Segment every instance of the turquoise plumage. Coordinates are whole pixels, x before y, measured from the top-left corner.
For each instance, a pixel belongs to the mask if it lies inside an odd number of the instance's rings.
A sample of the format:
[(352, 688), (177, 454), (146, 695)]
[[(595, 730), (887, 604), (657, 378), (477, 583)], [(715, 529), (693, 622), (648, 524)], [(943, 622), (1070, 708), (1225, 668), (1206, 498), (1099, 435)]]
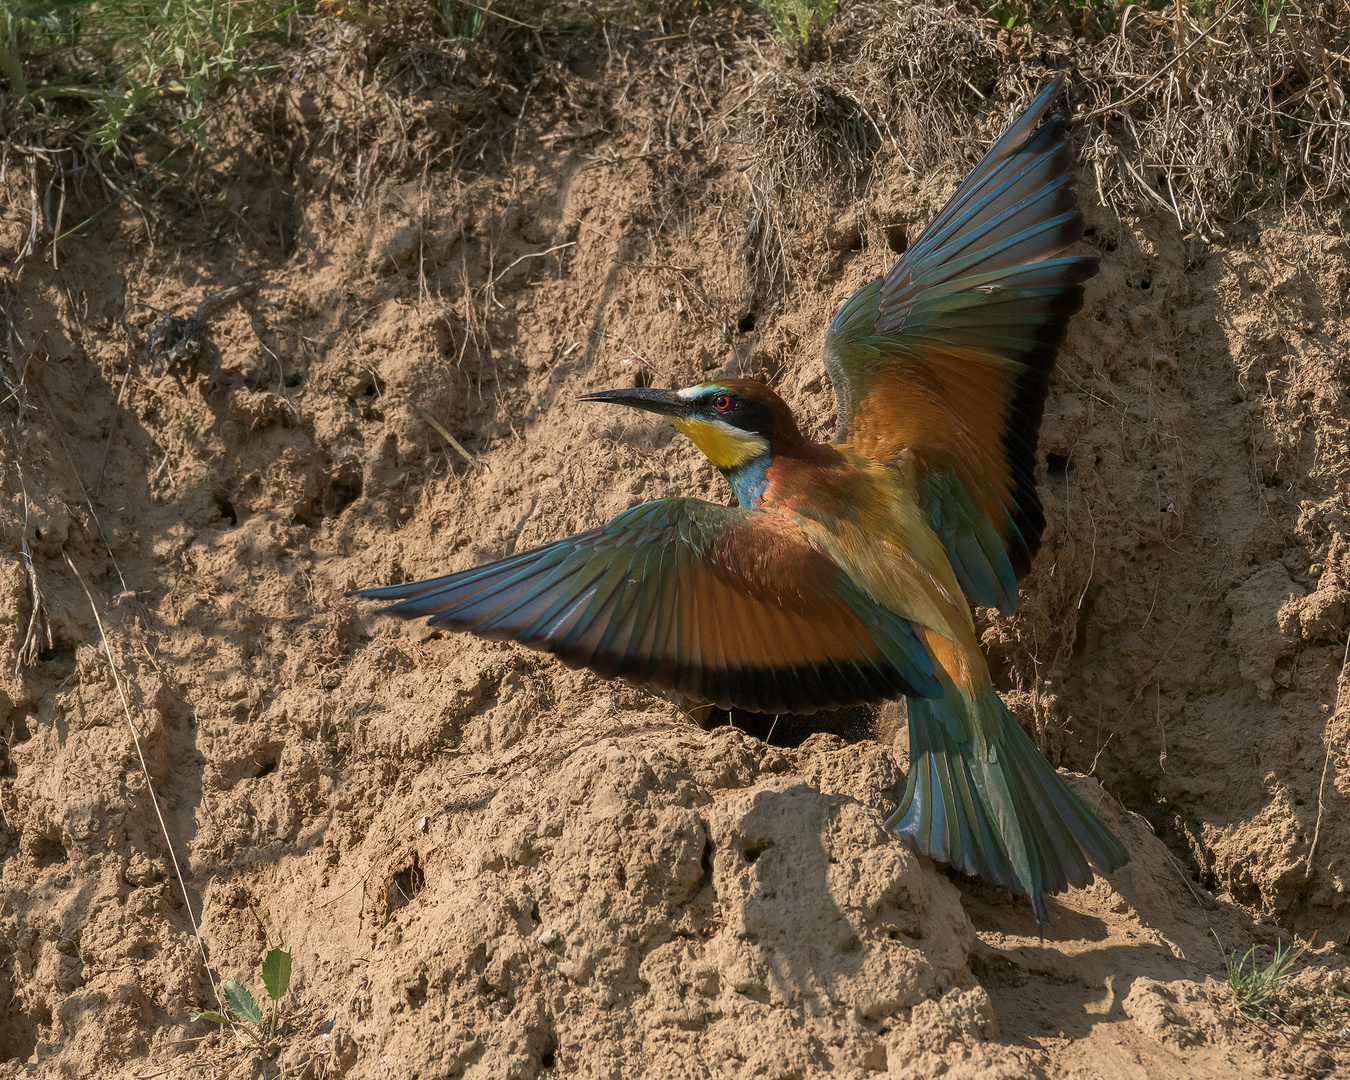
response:
[(873, 458), (912, 464), (923, 504), (967, 592), (976, 603), (1010, 614), (1016, 610), (1016, 578), (1027, 571), (1045, 523), (1035, 484), (1035, 445), (1054, 359), (1070, 318), (1082, 305), (1083, 283), (1097, 272), (1095, 256), (1056, 256), (1082, 235), (1063, 117), (1044, 119), (1063, 86), (1059, 78), (1042, 91), (990, 149), (931, 224), (885, 277), (863, 286), (841, 308), (828, 330), (823, 357), (839, 402), (838, 440), (846, 439)]

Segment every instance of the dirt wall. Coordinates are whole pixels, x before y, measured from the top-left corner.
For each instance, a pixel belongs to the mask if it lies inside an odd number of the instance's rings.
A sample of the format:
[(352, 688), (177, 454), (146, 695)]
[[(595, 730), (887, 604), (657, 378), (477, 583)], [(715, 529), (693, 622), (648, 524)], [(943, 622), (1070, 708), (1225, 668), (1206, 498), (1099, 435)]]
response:
[[(909, 855), (879, 828), (903, 787), (904, 746), (795, 727), (703, 730), (671, 702), (517, 649), (378, 619), (346, 589), (458, 569), (596, 525), (644, 498), (730, 495), (718, 474), (667, 426), (576, 404), (579, 392), (621, 385), (685, 385), (721, 372), (770, 379), (818, 437), (833, 429), (833, 401), (818, 355), (829, 315), (920, 231), (1018, 101), (1012, 93), (954, 101), (969, 129), (919, 170), (884, 140), (858, 182), (826, 191), (786, 232), (784, 276), (770, 280), (743, 256), (752, 204), (736, 105), (794, 62), (755, 25), (714, 23), (679, 36), (606, 28), (551, 37), (502, 59), (409, 35), (379, 45), (334, 22), (287, 74), (221, 116), (212, 158), (142, 206), (116, 203), (78, 236), (15, 262), (29, 232), (27, 176), (13, 171), (0, 239), (5, 330), (0, 693), (0, 1075), (178, 1075), (444, 1076), (1181, 1075), (1330, 1074), (1341, 1065), (1347, 783), (1340, 687), (1345, 651), (1347, 207), (1256, 207), (1203, 245), (1164, 213), (1117, 213), (1083, 172), (1089, 250), (1103, 259), (1060, 359), (1042, 433), (1041, 489), (1049, 525), (1015, 618), (982, 616), (984, 641), (1014, 711), (1126, 838), (1135, 861), (1107, 881), (1057, 900), (1043, 941), (1024, 902)], [(229, 975), (255, 985), (260, 952), (285, 941), (295, 950), (295, 982), (271, 1056), (189, 1017)], [(1312, 937), (1276, 1024), (1233, 1010), (1214, 933), (1230, 948)], [(144, 352), (149, 325), (247, 279), (262, 286), (215, 317), (200, 348), (167, 363)], [(811, 70), (824, 80), (856, 54), (842, 47)], [(71, 206), (92, 213), (104, 197), (72, 183)], [(187, 884), (185, 904), (156, 805)]]

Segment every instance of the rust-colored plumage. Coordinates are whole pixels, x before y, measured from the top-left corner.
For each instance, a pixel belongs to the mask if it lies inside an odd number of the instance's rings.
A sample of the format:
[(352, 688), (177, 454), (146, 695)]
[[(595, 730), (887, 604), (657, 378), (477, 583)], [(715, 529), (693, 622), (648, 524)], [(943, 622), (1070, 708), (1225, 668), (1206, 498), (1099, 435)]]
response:
[(885, 277), (862, 288), (840, 309), (827, 334), (824, 358), (840, 405), (837, 438), (825, 445), (804, 438), (789, 408), (769, 387), (751, 380), (726, 380), (678, 390), (624, 389), (584, 397), (666, 414), (725, 475), (741, 505), (731, 508), (691, 499), (660, 500), (630, 509), (602, 527), (484, 566), (428, 581), (363, 590), (358, 594), (396, 601), (389, 612), (553, 652), (565, 663), (729, 707), (799, 713), (904, 695), (909, 698), (911, 768), (907, 793), (887, 825), (919, 850), (1029, 894), (1039, 921), (1046, 916), (1045, 895), (1092, 880), (1090, 861), (1111, 870), (1129, 856), (1037, 751), (993, 689), (967, 600), (1012, 611), (1018, 583), (1039, 543), (1044, 520), (1034, 482), (1035, 443), (1054, 355), (1096, 265), (1090, 256), (1060, 254), (1082, 234), (1062, 118), (1047, 117), (1059, 83), (1041, 93), (993, 147), (922, 236)]

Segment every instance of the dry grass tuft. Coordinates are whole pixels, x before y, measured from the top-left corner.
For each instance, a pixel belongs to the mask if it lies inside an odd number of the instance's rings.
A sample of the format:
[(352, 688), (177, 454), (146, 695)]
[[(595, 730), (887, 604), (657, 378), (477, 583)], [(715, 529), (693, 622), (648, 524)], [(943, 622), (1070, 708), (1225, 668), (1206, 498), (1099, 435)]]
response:
[(864, 42), (855, 66), (861, 94), (880, 121), (888, 126), (904, 166), (916, 172), (946, 165), (970, 131), (970, 117), (993, 92), (1000, 73), (1000, 52), (987, 19), (928, 7), (903, 9), (898, 16), (863, 34)]
[[(338, 3), (339, 14), (295, 15), (293, 41), (268, 53), (270, 75), (236, 82), (210, 100), (200, 119), (201, 146), (212, 150), (202, 156), (160, 124), (126, 123), (115, 154), (91, 139), (92, 112), (86, 104), (44, 110), (12, 94), (0, 93), (0, 182), (11, 168), (25, 172), (28, 183), (4, 186), (5, 209), (29, 224), (19, 258), (52, 257), (53, 242), (123, 202), (136, 208), (154, 239), (152, 207), (163, 204), (165, 190), (194, 190), (208, 160), (229, 171), (231, 154), (239, 153), (241, 131), (276, 139), (278, 119), (298, 135), (289, 164), (305, 180), (316, 178), (351, 204), (362, 205), (372, 190), (392, 177), (408, 180), (433, 168), (483, 170), (511, 152), (522, 115), (529, 103), (564, 98), (574, 110), (591, 106), (588, 100), (573, 102), (576, 82), (549, 50), (565, 48), (571, 23), (543, 32), (511, 15), (509, 11), (535, 12), (529, 2), (478, 8), (464, 0), (447, 0), (444, 8), (399, 2), (371, 15)], [(462, 9), (485, 19), (476, 37), (441, 32), (464, 23), (444, 16)], [(316, 134), (308, 126), (317, 102), (326, 127)]]
[(394, 109), (399, 110), (410, 125), (411, 153), (422, 163), (447, 160), (452, 167), (479, 166), (490, 149), (501, 150), (524, 106), (526, 86), (547, 80), (548, 72), (535, 71), (520, 61), (522, 38), (518, 33), (499, 45), (459, 38), (431, 39), (418, 35), (389, 49), (374, 65), (375, 81)]
[(1134, 12), (1116, 33), (1100, 42), (1091, 52), (1084, 79), (1090, 108), (1086, 116), (1087, 152), (1104, 203), (1136, 210), (1151, 202), (1173, 214), (1182, 230), (1202, 242), (1222, 234), (1219, 221), (1240, 217), (1269, 202), (1303, 198), (1315, 204), (1350, 192), (1350, 111), (1346, 88), (1350, 81), (1350, 5), (1338, 15), (1330, 2), (1314, 6), (1316, 14), (1287, 3), (1275, 16), (1251, 0), (1232, 0), (1203, 26), (1182, 4), (1165, 12)]
[(1069, 99), (1080, 121), (1078, 136), (1102, 201), (1120, 213), (1163, 209), (1196, 246), (1223, 235), (1222, 225), (1271, 202), (1320, 204), (1350, 194), (1350, 1), (1273, 4), (1254, 0), (1222, 0), (1212, 14), (1202, 17), (1182, 3), (1152, 12), (1131, 4), (1108, 33), (1084, 14), (1083, 38), (1022, 25), (1010, 31), (987, 19), (954, 9), (919, 6), (854, 7), (831, 32), (846, 60), (814, 69), (810, 76), (774, 73), (739, 120), (752, 210), (743, 253), (765, 284), (789, 276), (789, 237), (811, 208), (844, 195), (856, 200), (877, 151), (889, 144), (901, 166), (915, 172), (967, 167), (1022, 105), (1057, 71), (1072, 71)]
[(843, 196), (858, 198), (869, 166), (881, 145), (882, 131), (854, 92), (818, 77), (775, 72), (753, 100), (741, 125), (741, 140), (748, 163), (745, 170), (753, 210), (742, 245), (742, 254), (767, 282), (772, 283), (788, 270), (789, 261), (784, 238), (790, 225), (800, 220), (813, 204)]

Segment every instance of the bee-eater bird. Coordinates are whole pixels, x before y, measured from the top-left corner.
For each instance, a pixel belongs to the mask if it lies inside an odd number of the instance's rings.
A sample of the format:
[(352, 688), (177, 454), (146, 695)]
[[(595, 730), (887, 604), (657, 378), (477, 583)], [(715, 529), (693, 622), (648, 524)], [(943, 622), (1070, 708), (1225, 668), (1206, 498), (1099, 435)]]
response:
[(666, 415), (725, 475), (740, 506), (673, 497), (637, 505), (601, 527), (482, 566), (430, 580), (357, 591), (354, 595), (396, 601), (386, 612), (553, 653), (567, 665), (753, 712), (802, 713), (907, 696), (911, 763), (903, 802), (885, 825), (924, 854), (1029, 895), (1038, 924), (1046, 919), (1045, 896), (1093, 880), (1090, 862), (1107, 871), (1125, 864), (1129, 853), (1041, 755), (993, 687), (967, 600), (1011, 614), (1045, 522), (1033, 475), (1037, 436), (1056, 352), (1098, 263), (1090, 256), (1060, 254), (1082, 236), (1064, 117), (1048, 113), (1063, 83), (1058, 79), (1039, 94), (990, 149), (931, 224), (885, 276), (862, 287), (840, 309), (827, 331), (823, 357), (839, 404), (836, 438), (822, 445), (803, 436), (788, 406), (763, 383), (736, 378), (677, 390), (619, 388), (582, 397)]

